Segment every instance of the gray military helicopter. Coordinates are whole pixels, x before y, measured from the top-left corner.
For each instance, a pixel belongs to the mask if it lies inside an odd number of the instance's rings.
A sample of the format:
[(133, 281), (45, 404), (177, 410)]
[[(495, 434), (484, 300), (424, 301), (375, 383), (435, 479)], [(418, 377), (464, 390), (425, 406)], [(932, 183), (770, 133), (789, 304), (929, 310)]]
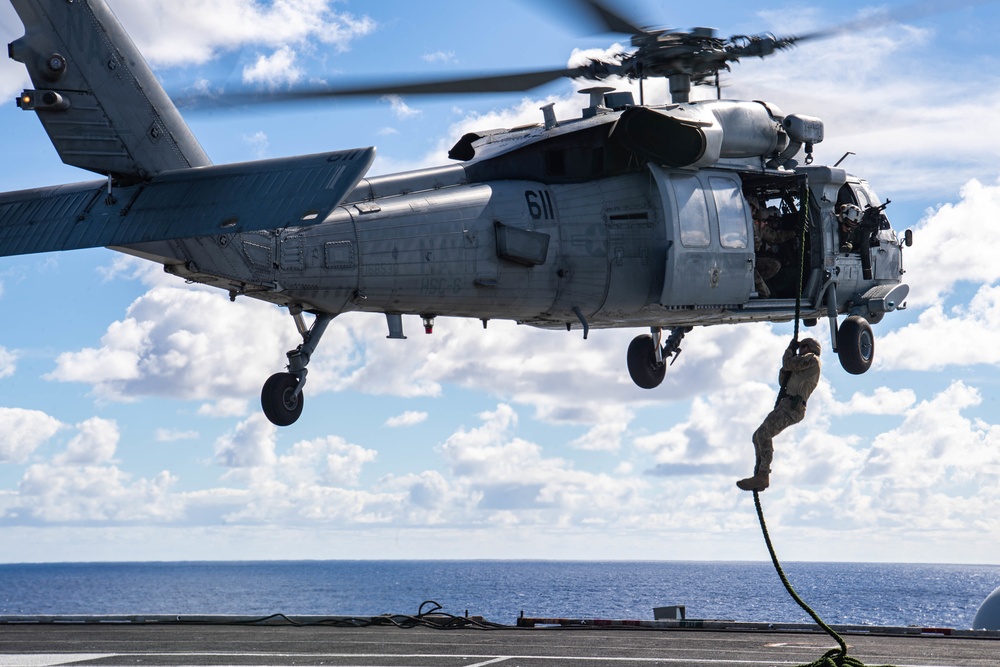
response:
[[(228, 165), (212, 164), (104, 0), (10, 0), (25, 26), (25, 35), (8, 46), (9, 56), (25, 65), (35, 86), (18, 98), (19, 108), (36, 113), (64, 162), (101, 174), (101, 181), (0, 194), (0, 255), (105, 246), (161, 264), (179, 278), (287, 307), (303, 340), (288, 356), (287, 370), (271, 376), (262, 387), (261, 406), (274, 425), (290, 425), (301, 415), (308, 363), (332, 318), (351, 310), (384, 313), (390, 339), (405, 339), (402, 315), (418, 315), (429, 334), (437, 317), (508, 319), (539, 328), (589, 331), (594, 328), (643, 327), (651, 331), (633, 339), (626, 356), (629, 373), (638, 387), (655, 388), (679, 354), (682, 338), (696, 326), (802, 319), (809, 326), (827, 317), (834, 348), (847, 372), (861, 375), (873, 364), (874, 340), (871, 325), (904, 305), (902, 249), (912, 238), (896, 234), (870, 184), (838, 167), (813, 165), (812, 148), (824, 138), (823, 122), (756, 101), (690, 101), (692, 84), (718, 84), (719, 73), (746, 56), (765, 56), (827, 33), (781, 38), (770, 35), (719, 37), (709, 28), (681, 32), (640, 28), (605, 1), (575, 0), (608, 30), (631, 35), (633, 50), (609, 62), (593, 61), (581, 67), (417, 83), (401, 82), (355, 88), (297, 90), (263, 100), (335, 96), (526, 90), (562, 77), (593, 79), (581, 116), (558, 119), (551, 104), (540, 109), (537, 125), (465, 134), (450, 151), (453, 165), (367, 178), (374, 147)], [(669, 78), (672, 103), (654, 107), (601, 83), (614, 76), (632, 79)]]

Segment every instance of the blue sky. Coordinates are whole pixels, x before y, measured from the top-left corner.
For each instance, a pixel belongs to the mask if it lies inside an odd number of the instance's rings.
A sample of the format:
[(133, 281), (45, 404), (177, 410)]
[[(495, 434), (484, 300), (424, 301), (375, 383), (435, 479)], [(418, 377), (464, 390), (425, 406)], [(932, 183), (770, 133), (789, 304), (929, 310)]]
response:
[[(390, 558), (766, 559), (750, 497), (732, 484), (752, 466), (750, 435), (773, 401), (777, 367), (792, 327), (761, 324), (696, 329), (660, 389), (648, 392), (633, 387), (623, 361), (634, 331), (545, 332), (503, 323), (439, 319), (431, 337), (407, 318), (407, 341), (387, 341), (381, 316), (347, 315), (334, 321), (312, 363), (305, 416), (294, 426), (277, 431), (259, 415), (259, 387), (296, 343), (292, 318), (276, 307), (185, 284), (150, 264), (100, 249), (0, 260), (0, 561)], [(825, 374), (805, 422), (776, 441), (775, 471), (764, 501), (772, 533), (783, 559), (1000, 563), (1000, 409), (1000, 261), (1000, 131), (994, 118), (1000, 102), (995, 33), (1000, 3), (948, 12), (813, 43), (766, 60), (740, 63), (726, 79), (728, 97), (769, 100), (785, 111), (823, 117), (827, 139), (816, 148), (816, 161), (831, 163), (853, 150), (845, 165), (893, 201), (887, 212), (897, 229), (913, 228), (917, 242), (905, 255), (910, 307), (875, 326), (877, 365), (865, 376), (850, 376), (824, 351)], [(279, 2), (108, 0), (168, 89), (179, 96), (246, 80), (263, 87), (354, 78), (564, 66), (579, 54), (615, 51), (615, 36), (591, 34), (561, 16), (558, 3), (540, 12), (517, 0), (490, 3), (297, 0)], [(559, 117), (575, 117), (586, 99), (561, 81), (525, 95), (341, 101), (303, 106), (186, 114), (192, 128), (215, 163), (374, 145), (379, 149), (372, 175), (446, 163), (446, 150), (465, 132), (541, 121), (540, 105), (554, 101)], [(879, 13), (871, 3), (661, 3), (623, 2), (646, 24), (677, 27), (714, 26), (723, 34), (805, 32)], [(61, 164), (35, 117), (11, 102), (28, 81), (19, 63), (0, 62), (3, 191), (91, 179), (90, 175)], [(0, 32), (7, 43), (24, 32), (11, 7), (0, 1)], [(828, 349), (827, 329), (816, 334)]]

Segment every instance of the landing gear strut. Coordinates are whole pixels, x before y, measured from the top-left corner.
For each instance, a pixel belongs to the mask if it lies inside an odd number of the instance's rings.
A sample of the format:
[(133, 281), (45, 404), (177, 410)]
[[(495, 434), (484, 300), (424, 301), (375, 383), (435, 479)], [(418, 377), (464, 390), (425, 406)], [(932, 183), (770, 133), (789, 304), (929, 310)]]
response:
[(261, 405), (266, 418), (277, 426), (288, 426), (295, 422), (301, 414), (304, 403), (304, 396), (302, 392), (306, 379), (307, 371), (306, 367), (322, 336), (334, 315), (326, 313), (317, 314), (311, 326), (307, 326), (302, 316), (302, 307), (292, 306), (290, 312), (295, 320), (297, 328), (304, 342), (287, 353), (288, 363), (287, 372), (273, 374), (264, 384), (261, 394)]
[(651, 327), (651, 335), (640, 335), (633, 339), (629, 346), (627, 354), (627, 366), (631, 377), (636, 385), (645, 389), (651, 389), (657, 387), (664, 379), (667, 366), (665, 360), (671, 356), (670, 366), (672, 365), (681, 351), (680, 343), (686, 333), (691, 331), (692, 327), (679, 327), (671, 329), (666, 343), (661, 346), (662, 328), (658, 327)]

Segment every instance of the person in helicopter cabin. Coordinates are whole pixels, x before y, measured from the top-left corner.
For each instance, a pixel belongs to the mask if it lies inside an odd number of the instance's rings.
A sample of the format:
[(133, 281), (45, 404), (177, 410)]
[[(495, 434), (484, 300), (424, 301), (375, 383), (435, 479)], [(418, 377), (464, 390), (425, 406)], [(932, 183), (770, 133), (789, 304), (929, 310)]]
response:
[(754, 247), (755, 255), (754, 288), (760, 298), (770, 298), (771, 291), (767, 284), (768, 280), (773, 277), (780, 271), (782, 264), (778, 258), (772, 255), (763, 253), (767, 245), (777, 245), (795, 238), (796, 234), (794, 230), (781, 230), (769, 225), (769, 219), (778, 215), (778, 210), (774, 207), (765, 208), (752, 198), (748, 198), (751, 208), (753, 220)]
[(739, 489), (747, 491), (762, 491), (768, 488), (773, 454), (773, 438), (792, 425), (801, 422), (805, 416), (807, 400), (818, 384), (821, 373), (821, 344), (813, 338), (806, 338), (800, 342), (793, 340), (783, 354), (782, 365), (779, 374), (779, 389), (778, 400), (774, 408), (765, 418), (752, 437), (756, 459), (754, 475), (736, 482)]
[(845, 253), (849, 253), (860, 248), (860, 230), (859, 226), (863, 216), (861, 209), (855, 205), (850, 203), (838, 205), (836, 213), (839, 228), (840, 242), (840, 252)]

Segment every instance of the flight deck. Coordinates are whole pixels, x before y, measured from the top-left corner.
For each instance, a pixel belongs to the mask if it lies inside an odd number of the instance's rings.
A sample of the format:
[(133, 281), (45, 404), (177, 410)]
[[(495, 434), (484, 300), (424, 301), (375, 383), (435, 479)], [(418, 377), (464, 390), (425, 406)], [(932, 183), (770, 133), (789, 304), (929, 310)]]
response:
[[(223, 666), (482, 667), (489, 665), (528, 667), (620, 667), (658, 665), (677, 667), (730, 667), (791, 666), (812, 663), (837, 644), (816, 627), (807, 625), (701, 622), (701, 627), (621, 621), (575, 621), (514, 625), (501, 625), (475, 620), (409, 623), (413, 617), (376, 617), (373, 624), (360, 619), (306, 617), (257, 619), (176, 616), (170, 617), (0, 617), (0, 667), (99, 666)], [(996, 667), (1000, 658), (1000, 632), (923, 628), (835, 627), (848, 643), (848, 655), (870, 667), (889, 664), (901, 667)]]

